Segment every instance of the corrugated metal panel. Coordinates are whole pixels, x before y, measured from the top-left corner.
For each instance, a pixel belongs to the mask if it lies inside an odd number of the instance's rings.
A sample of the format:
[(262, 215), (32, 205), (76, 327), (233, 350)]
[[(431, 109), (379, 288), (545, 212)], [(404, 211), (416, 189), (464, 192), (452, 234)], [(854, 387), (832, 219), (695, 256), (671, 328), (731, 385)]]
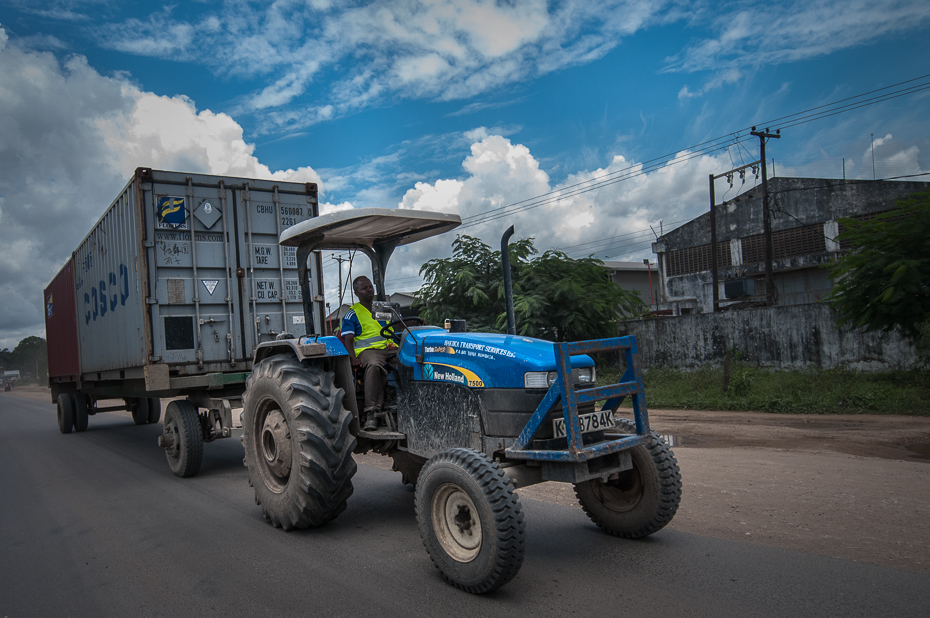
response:
[(107, 210), (75, 252), (75, 280), (81, 365), (82, 372), (97, 372), (143, 366), (146, 362), (147, 352), (145, 313), (144, 273), (140, 267), (140, 211), (137, 205), (135, 181), (131, 181)]
[(44, 291), (46, 336), (48, 356), (48, 374), (50, 378), (56, 378), (76, 376), (80, 373), (74, 282), (74, 261), (70, 259)]
[[(316, 213), (316, 192), (309, 185), (139, 169), (75, 252), (73, 260), (80, 366), (83, 374), (138, 368), (154, 363), (167, 363), (175, 375), (244, 370), (250, 361), (255, 345), (283, 331), (299, 336), (305, 333), (295, 251), (278, 246), (279, 231)], [(314, 295), (322, 298), (321, 259), (318, 253), (310, 258)], [(320, 333), (321, 301), (314, 325)]]
[(152, 324), (154, 355), (184, 374), (230, 370), (248, 360), (249, 352), (243, 345), (240, 326), (241, 312), (235, 264), (235, 214), (231, 199), (233, 189), (243, 179), (211, 177), (153, 171), (153, 183), (144, 190), (148, 237), (155, 240), (149, 251), (149, 273), (153, 286)]
[[(282, 230), (314, 216), (315, 198), (309, 202), (305, 187), (281, 183), (257, 181), (235, 192), (239, 225), (239, 265), (247, 274), (243, 282), (244, 334), (250, 352), (261, 342), (273, 340), (281, 331), (302, 337), (306, 332), (302, 300), (297, 268), (296, 248), (279, 246), (278, 241)], [(310, 257), (310, 277), (314, 296), (322, 294), (319, 252)], [(314, 332), (320, 333), (322, 310), (314, 313)]]

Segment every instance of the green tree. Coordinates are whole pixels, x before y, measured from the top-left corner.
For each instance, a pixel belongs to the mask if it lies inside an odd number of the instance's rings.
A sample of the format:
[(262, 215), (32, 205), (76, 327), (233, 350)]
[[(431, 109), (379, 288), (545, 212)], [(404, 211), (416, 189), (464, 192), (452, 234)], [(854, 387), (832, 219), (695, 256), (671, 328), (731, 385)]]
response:
[[(616, 335), (618, 331), (618, 310), (631, 315), (638, 312), (643, 303), (638, 292), (625, 291), (612, 282), (602, 262), (594, 258), (573, 259), (559, 251), (548, 251), (539, 257), (531, 239), (520, 239), (509, 244), (517, 332), (522, 335), (558, 340), (576, 340)], [(471, 331), (502, 332), (506, 331), (506, 308), (500, 251), (495, 251), (477, 238), (465, 235), (455, 238), (452, 258), (430, 260), (420, 269), (425, 282), (417, 296), (423, 307), (423, 317), (430, 323), (441, 324), (446, 317), (467, 319)]]
[(837, 284), (826, 298), (837, 313), (838, 324), (888, 332), (900, 327), (905, 336), (916, 342), (920, 335), (921, 324), (930, 319), (930, 192), (922, 192), (898, 202), (899, 209), (880, 214), (870, 220), (840, 219), (846, 229), (839, 235), (839, 239), (851, 242), (852, 250), (837, 260), (831, 267), (831, 275)]
[(47, 349), (45, 339), (37, 336), (30, 336), (20, 341), (10, 355), (12, 368), (18, 370), (23, 374), (28, 374), (32, 375), (41, 381), (47, 374)]

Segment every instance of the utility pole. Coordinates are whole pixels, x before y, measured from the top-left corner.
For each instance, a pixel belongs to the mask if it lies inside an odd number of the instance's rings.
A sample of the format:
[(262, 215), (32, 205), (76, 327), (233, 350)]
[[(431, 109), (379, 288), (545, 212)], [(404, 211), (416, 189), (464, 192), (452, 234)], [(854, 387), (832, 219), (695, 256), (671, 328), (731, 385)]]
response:
[(752, 127), (751, 135), (759, 137), (760, 141), (760, 155), (762, 175), (763, 203), (764, 233), (766, 280), (766, 306), (774, 305), (775, 292), (773, 270), (773, 246), (767, 177), (766, 155), (765, 150), (766, 140), (770, 138), (780, 138), (780, 129), (775, 133), (771, 133), (767, 127), (765, 131), (756, 131), (756, 127)]
[(719, 308), (719, 269), (717, 247), (717, 232), (715, 194), (715, 180), (726, 177), (732, 188), (732, 179), (734, 173), (739, 173), (742, 178), (746, 169), (752, 169), (754, 174), (756, 173), (756, 166), (760, 164), (759, 160), (752, 162), (716, 175), (709, 174), (710, 218), (711, 256), (712, 286), (712, 312), (717, 312)]
[(343, 304), (343, 291), (342, 264), (345, 261), (350, 261), (350, 258), (333, 255), (332, 258), (338, 262), (339, 282), (338, 288), (339, 298), (339, 308), (340, 312)]

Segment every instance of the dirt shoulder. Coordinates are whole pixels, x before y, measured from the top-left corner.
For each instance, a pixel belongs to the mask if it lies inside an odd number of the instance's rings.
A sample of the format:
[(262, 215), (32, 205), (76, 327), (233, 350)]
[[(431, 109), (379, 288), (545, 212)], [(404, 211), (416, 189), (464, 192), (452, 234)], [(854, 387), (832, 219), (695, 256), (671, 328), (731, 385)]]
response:
[[(769, 546), (930, 574), (930, 418), (868, 415), (820, 416), (732, 412), (651, 410), (650, 425), (667, 438), (679, 462), (683, 479), (683, 497), (678, 513), (669, 526), (676, 530), (730, 540)], [(571, 485), (545, 483), (519, 490), (522, 497), (578, 508)], [(22, 387), (1, 395), (51, 401), (48, 388)], [(368, 453), (356, 458), (360, 464), (390, 469), (391, 459)]]
[[(679, 510), (669, 527), (676, 530), (739, 542), (751, 543), (930, 574), (930, 418), (889, 416), (833, 416), (781, 415), (748, 412), (650, 411), (650, 423), (656, 431), (667, 436), (682, 471), (683, 495)], [(549, 482), (519, 490), (520, 496), (581, 509), (570, 485)], [(358, 458), (360, 463), (390, 469), (392, 460), (369, 453)]]

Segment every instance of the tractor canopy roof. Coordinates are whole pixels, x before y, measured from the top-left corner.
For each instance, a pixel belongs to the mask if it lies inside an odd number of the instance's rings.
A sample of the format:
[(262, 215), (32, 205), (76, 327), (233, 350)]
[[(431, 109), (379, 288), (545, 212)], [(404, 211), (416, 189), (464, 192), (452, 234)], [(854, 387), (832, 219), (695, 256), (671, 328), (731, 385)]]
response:
[(280, 244), (286, 246), (297, 246), (309, 240), (314, 250), (378, 250), (379, 246), (395, 247), (418, 241), (453, 229), (461, 225), (461, 218), (457, 215), (434, 212), (381, 208), (365, 208), (335, 212), (303, 221), (285, 230), (280, 236)]

